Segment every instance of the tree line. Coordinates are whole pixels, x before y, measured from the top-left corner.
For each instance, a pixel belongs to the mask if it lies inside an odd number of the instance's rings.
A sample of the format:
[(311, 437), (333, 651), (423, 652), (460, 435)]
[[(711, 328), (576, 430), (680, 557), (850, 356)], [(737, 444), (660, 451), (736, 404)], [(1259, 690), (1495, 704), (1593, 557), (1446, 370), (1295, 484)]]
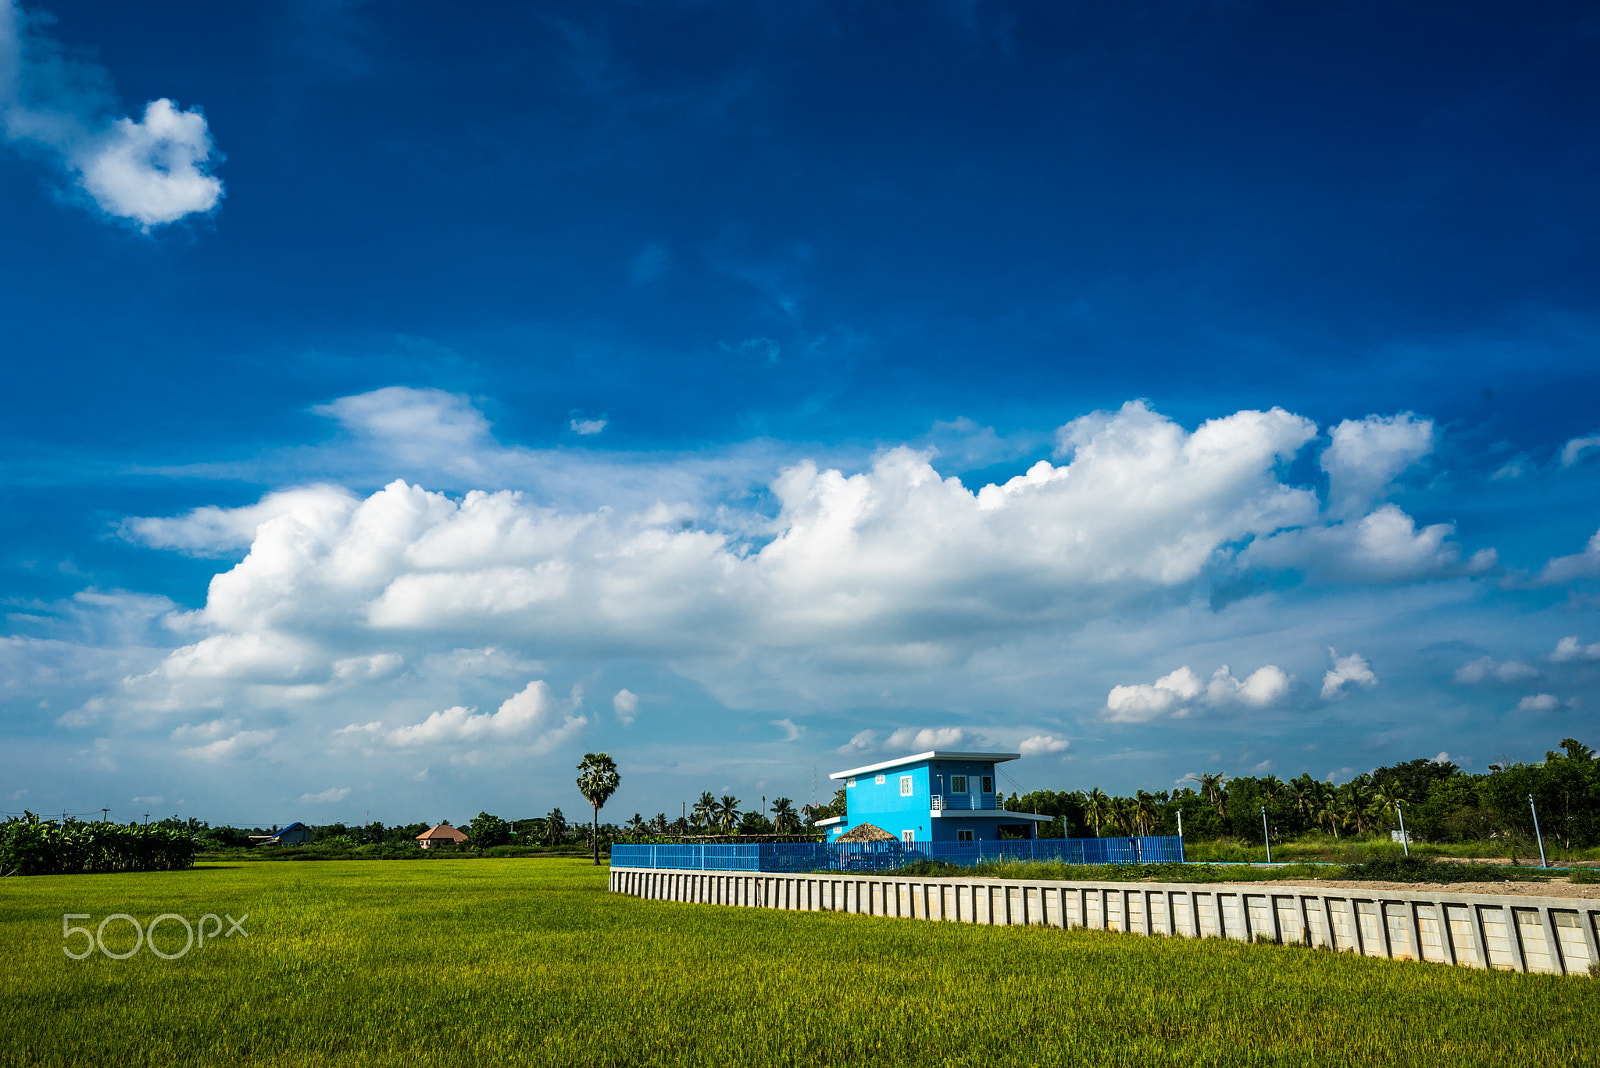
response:
[(1307, 772), (1286, 781), (1274, 776), (1229, 776), (1211, 771), (1190, 778), (1191, 785), (1168, 791), (1136, 791), (1132, 796), (1113, 796), (1097, 787), (1069, 792), (1042, 790), (1008, 796), (1007, 808), (1056, 817), (1040, 829), (1041, 836), (1176, 835), (1180, 820), (1185, 838), (1201, 841), (1225, 839), (1262, 840), (1262, 809), (1273, 840), (1320, 832), (1334, 837), (1394, 832), (1403, 818), (1412, 840), (1455, 842), (1503, 839), (1514, 845), (1533, 840), (1535, 809), (1544, 838), (1569, 849), (1600, 845), (1600, 761), (1591, 747), (1567, 737), (1540, 762), (1496, 762), (1485, 773), (1471, 774), (1449, 761), (1418, 759), (1379, 768), (1339, 784), (1313, 779)]

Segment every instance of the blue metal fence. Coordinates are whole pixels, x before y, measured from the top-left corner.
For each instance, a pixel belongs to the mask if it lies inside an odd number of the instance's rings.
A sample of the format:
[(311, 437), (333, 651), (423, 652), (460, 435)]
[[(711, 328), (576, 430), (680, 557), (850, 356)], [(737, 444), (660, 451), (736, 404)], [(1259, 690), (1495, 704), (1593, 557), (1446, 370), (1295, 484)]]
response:
[(1072, 864), (1118, 864), (1184, 862), (1182, 838), (1171, 836), (1144, 837), (1008, 840), (985, 842), (952, 842), (903, 844), (897, 841), (872, 843), (671, 844), (622, 844), (611, 846), (611, 864), (615, 867), (789, 873), (820, 871), (862, 872), (897, 869), (915, 861), (929, 860), (966, 866), (995, 861), (1056, 861)]

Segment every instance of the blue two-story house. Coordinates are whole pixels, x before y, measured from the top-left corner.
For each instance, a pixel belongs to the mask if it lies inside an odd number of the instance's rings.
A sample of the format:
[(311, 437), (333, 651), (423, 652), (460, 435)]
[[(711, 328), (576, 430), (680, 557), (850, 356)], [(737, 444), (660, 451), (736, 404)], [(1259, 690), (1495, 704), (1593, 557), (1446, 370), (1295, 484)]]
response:
[(1019, 758), (1020, 754), (931, 751), (830, 774), (830, 780), (844, 780), (847, 815), (817, 822), (834, 838), (863, 823), (871, 823), (908, 844), (932, 842), (997, 841), (1005, 827), (1008, 837), (1036, 838), (1037, 823), (1049, 821), (1051, 817), (1005, 810), (996, 784), (995, 764)]

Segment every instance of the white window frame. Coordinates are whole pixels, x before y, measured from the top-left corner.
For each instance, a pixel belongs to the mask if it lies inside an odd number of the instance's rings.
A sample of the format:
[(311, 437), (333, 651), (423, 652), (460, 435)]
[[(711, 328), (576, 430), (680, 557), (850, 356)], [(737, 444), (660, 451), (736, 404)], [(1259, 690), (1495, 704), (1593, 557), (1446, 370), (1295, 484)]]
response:
[(901, 797), (910, 797), (914, 796), (914, 777), (910, 775), (901, 775), (899, 781), (899, 791)]
[(856, 778), (852, 777), (848, 777), (845, 784), (847, 788), (854, 788), (857, 784)]
[(951, 775), (951, 794), (964, 794), (968, 793), (968, 775)]
[(886, 775), (880, 773), (875, 776), (874, 785), (884, 785), (886, 782)]
[(903, 830), (901, 836), (902, 844), (907, 846), (915, 844), (914, 830)]

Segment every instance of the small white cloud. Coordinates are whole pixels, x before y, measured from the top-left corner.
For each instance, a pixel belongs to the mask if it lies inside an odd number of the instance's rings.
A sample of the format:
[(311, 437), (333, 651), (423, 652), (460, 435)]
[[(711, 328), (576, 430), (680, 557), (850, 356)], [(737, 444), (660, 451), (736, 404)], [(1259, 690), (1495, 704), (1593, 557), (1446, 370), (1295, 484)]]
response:
[(560, 743), (587, 724), (586, 717), (573, 714), (560, 717), (549, 694), (548, 686), (543, 681), (534, 681), (504, 702), (496, 712), (479, 714), (475, 710), (460, 706), (432, 713), (424, 722), (391, 730), (386, 734), (389, 744), (402, 748), (470, 742), (482, 740), (521, 741), (536, 745), (542, 752)]
[(186, 743), (209, 742), (230, 736), (238, 731), (242, 721), (235, 719), (217, 719), (196, 725), (185, 723), (174, 729), (170, 736), (172, 740)]
[(1564, 445), (1560, 457), (1562, 467), (1570, 467), (1579, 462), (1585, 454), (1591, 450), (1600, 449), (1600, 435), (1596, 435), (1571, 439)]
[(1330, 431), (1332, 443), (1321, 457), (1321, 466), (1329, 477), (1329, 511), (1341, 515), (1359, 514), (1387, 494), (1394, 479), (1408, 468), (1428, 455), (1433, 450), (1434, 426), (1430, 420), (1418, 419), (1410, 412), (1390, 416), (1371, 415), (1361, 420), (1344, 420)]
[(582, 436), (598, 435), (608, 426), (608, 418), (601, 417), (594, 419), (587, 419), (571, 418), (570, 427), (572, 431)]
[(1524, 696), (1516, 707), (1515, 712), (1544, 712), (1553, 711), (1560, 707), (1561, 703), (1556, 696), (1546, 693)]
[(1587, 660), (1600, 660), (1600, 643), (1582, 645), (1576, 636), (1567, 636), (1559, 640), (1555, 649), (1548, 658), (1552, 662), (1560, 663)]
[(1069, 748), (1070, 742), (1064, 739), (1059, 739), (1047, 734), (1041, 734), (1026, 738), (1019, 745), (1018, 750), (1023, 757), (1063, 752)]
[(316, 794), (308, 793), (302, 794), (299, 799), (302, 803), (310, 803), (317, 804), (341, 802), (350, 792), (350, 788), (330, 788)]
[(427, 780), (429, 775), (429, 768), (426, 767), (421, 770), (411, 777), (413, 781), (421, 782)]
[(785, 733), (784, 741), (796, 741), (804, 734), (803, 728), (798, 727), (789, 717), (771, 721), (773, 725), (781, 729)]
[(1538, 670), (1530, 665), (1513, 659), (1497, 663), (1493, 658), (1485, 656), (1466, 663), (1454, 673), (1455, 681), (1466, 684), (1476, 684), (1491, 680), (1507, 683), (1523, 681), (1539, 676)]
[(229, 737), (219, 739), (203, 745), (181, 749), (180, 755), (207, 761), (223, 761), (242, 757), (255, 752), (275, 739), (276, 731), (270, 730), (241, 731)]
[(1141, 684), (1115, 686), (1109, 693), (1106, 706), (1106, 718), (1113, 722), (1140, 723), (1168, 714), (1179, 715), (1184, 711), (1180, 705), (1199, 696), (1203, 689), (1200, 678), (1186, 665), (1157, 680), (1153, 685)]
[(331, 733), (335, 735), (375, 735), (381, 733), (384, 725), (382, 721), (372, 721), (362, 724), (352, 723)]
[(836, 751), (842, 754), (869, 751), (877, 749), (877, 736), (875, 731), (869, 730), (864, 730), (855, 734), (846, 744), (839, 747)]
[(1211, 704), (1220, 706), (1234, 701), (1255, 708), (1265, 708), (1277, 703), (1287, 696), (1292, 684), (1292, 677), (1275, 665), (1265, 665), (1243, 680), (1235, 679), (1226, 664), (1214, 674), (1207, 687), (1206, 697)]
[(76, 148), (69, 157), (83, 187), (106, 214), (136, 220), (146, 228), (172, 223), (189, 215), (210, 212), (222, 198), (222, 182), (207, 172), (212, 164), (213, 147), (205, 118), (198, 108), (180, 112), (171, 100), (163, 98), (148, 102), (142, 121), (118, 118), (110, 129)]
[(164, 803), (164, 797), (160, 795), (152, 796), (137, 796), (130, 798), (130, 801), (136, 804), (145, 804), (158, 805)]
[(904, 750), (916, 752), (951, 748), (962, 744), (966, 738), (966, 733), (963, 729), (954, 727), (925, 729), (902, 728), (892, 733), (884, 742), (884, 747), (893, 750)]
[(613, 709), (619, 723), (625, 726), (631, 725), (635, 721), (640, 703), (638, 696), (625, 688), (618, 691), (612, 699)]
[(222, 157), (215, 152), (204, 115), (196, 108), (182, 111), (167, 97), (148, 101), (142, 119), (113, 118), (117, 105), (109, 73), (98, 64), (66, 56), (59, 45), (39, 31), (44, 20), (29, 18), (13, 0), (0, 0), (0, 127), (9, 141), (42, 148), (107, 215), (136, 221), (146, 230), (214, 209), (223, 195), (223, 183), (209, 172)]
[(1589, 539), (1583, 552), (1550, 560), (1535, 579), (1536, 585), (1549, 585), (1600, 576), (1600, 530)]
[(1265, 708), (1278, 703), (1287, 696), (1294, 678), (1275, 665), (1264, 665), (1242, 680), (1233, 676), (1229, 667), (1223, 664), (1206, 684), (1186, 665), (1150, 684), (1118, 685), (1110, 691), (1103, 714), (1110, 722), (1141, 723), (1162, 717), (1181, 718), (1189, 715), (1195, 703), (1218, 709), (1241, 705), (1252, 708)]
[(1370, 688), (1378, 685), (1379, 680), (1364, 657), (1353, 653), (1341, 658), (1331, 646), (1328, 651), (1333, 667), (1325, 673), (1321, 691), (1322, 699), (1329, 700), (1344, 696), (1346, 686), (1360, 686)]

